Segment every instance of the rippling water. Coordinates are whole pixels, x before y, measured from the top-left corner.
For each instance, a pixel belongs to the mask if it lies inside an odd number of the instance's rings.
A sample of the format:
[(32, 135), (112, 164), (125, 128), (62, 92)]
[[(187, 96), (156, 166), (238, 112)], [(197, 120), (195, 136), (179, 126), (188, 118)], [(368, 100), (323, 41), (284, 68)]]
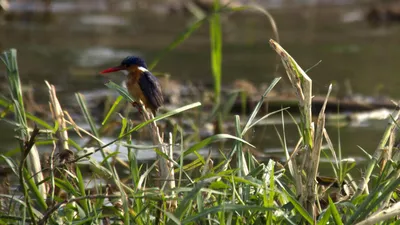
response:
[[(107, 11), (107, 6), (101, 4), (89, 10), (61, 10), (70, 7), (67, 2), (63, 4), (52, 15), (16, 13), (0, 24), (0, 49), (17, 48), (22, 83), (33, 85), (39, 102), (47, 104), (45, 80), (55, 84), (62, 100), (73, 99), (73, 94), (78, 91), (95, 91), (104, 87), (103, 82), (96, 74), (101, 69), (120, 62), (123, 57), (133, 54), (141, 56), (150, 61), (194, 20), (189, 15), (156, 13), (151, 11), (137, 10)], [(305, 70), (322, 60), (320, 64), (309, 72), (309, 76), (313, 79), (315, 92), (324, 94), (329, 84), (334, 83), (334, 94), (340, 96), (345, 94), (345, 82), (351, 84), (353, 92), (368, 95), (389, 95), (396, 99), (400, 95), (399, 82), (400, 26), (395, 25), (371, 29), (362, 19), (363, 7), (355, 5), (328, 7), (300, 7), (278, 8), (270, 10), (277, 23), (282, 44)], [(272, 82), (274, 75), (284, 76), (279, 88), (288, 84), (282, 68), (275, 74), (276, 57), (268, 44), (269, 38), (273, 38), (273, 33), (267, 19), (260, 15), (239, 13), (223, 17), (223, 83), (229, 85), (236, 79), (245, 78), (257, 84)], [(209, 58), (209, 40), (207, 23), (201, 29), (175, 50), (164, 57), (154, 71), (170, 73), (173, 79), (212, 82)], [(345, 156), (364, 157), (357, 144), (372, 152), (377, 144), (388, 121), (376, 120), (339, 128), (329, 125), (328, 131), (336, 148), (340, 135), (341, 147)], [(279, 147), (278, 137), (272, 124), (256, 128), (250, 142), (264, 150)], [(8, 151), (17, 147), (14, 140), (10, 125), (2, 122), (0, 131), (1, 151)], [(288, 125), (285, 130), (289, 145), (295, 146), (297, 135), (295, 126)], [(278, 130), (282, 130), (282, 125), (276, 125)], [(118, 81), (123, 77), (113, 76)]]

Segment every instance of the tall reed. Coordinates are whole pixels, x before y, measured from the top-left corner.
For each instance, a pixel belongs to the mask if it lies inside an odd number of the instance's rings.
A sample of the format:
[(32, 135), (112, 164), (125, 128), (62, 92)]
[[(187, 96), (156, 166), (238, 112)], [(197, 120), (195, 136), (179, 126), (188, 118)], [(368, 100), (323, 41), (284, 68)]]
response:
[[(21, 154), (26, 156), (27, 168), (22, 169), (29, 171), (30, 177), (25, 177), (25, 179), (29, 179), (33, 178), (36, 184), (43, 182), (43, 177), (41, 165), (38, 151), (35, 145), (33, 145), (28, 149), (26, 144), (32, 138), (30, 133), (25, 111), (21, 84), (20, 80), (18, 67), (17, 60), (17, 53), (16, 49), (11, 49), (8, 51), (3, 52), (0, 58), (3, 62), (6, 67), (8, 85), (12, 103), (15, 114), (14, 118), (20, 146)], [(39, 192), (42, 199), (46, 197), (46, 189), (43, 184), (38, 186)], [(26, 188), (25, 182), (20, 184), (25, 188)]]

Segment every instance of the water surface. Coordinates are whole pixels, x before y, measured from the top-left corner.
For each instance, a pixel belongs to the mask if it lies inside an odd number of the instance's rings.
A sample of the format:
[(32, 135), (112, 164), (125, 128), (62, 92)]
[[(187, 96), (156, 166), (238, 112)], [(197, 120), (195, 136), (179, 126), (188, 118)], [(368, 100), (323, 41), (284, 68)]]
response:
[[(102, 80), (96, 73), (108, 66), (117, 64), (127, 55), (140, 55), (150, 62), (189, 25), (195, 20), (189, 15), (158, 14), (147, 11), (94, 11), (57, 12), (51, 15), (18, 15), (0, 25), (0, 48), (7, 49), (12, 47), (18, 49), (18, 60), (22, 82), (33, 85), (39, 102), (47, 104), (45, 80), (56, 85), (61, 99), (65, 101), (73, 101), (74, 92), (94, 91), (105, 87)], [(313, 80), (315, 93), (325, 94), (329, 84), (334, 83), (334, 94), (342, 97), (346, 93), (345, 82), (350, 83), (354, 93), (369, 95), (389, 95), (395, 99), (400, 95), (398, 70), (400, 71), (398, 60), (400, 56), (400, 26), (396, 25), (371, 29), (362, 19), (344, 23), (348, 15), (359, 15), (363, 8), (353, 5), (315, 8), (311, 7), (299, 7), (281, 8), (270, 10), (278, 25), (281, 44), (297, 61), (305, 70), (321, 60), (323, 61), (308, 73)], [(269, 21), (262, 15), (237, 13), (223, 17), (223, 83), (228, 86), (236, 79), (246, 79), (256, 84), (269, 83), (276, 75), (284, 78), (277, 88), (287, 87), (288, 83), (282, 67), (276, 72), (276, 62), (275, 54), (269, 46), (268, 39), (274, 38)], [(183, 44), (163, 58), (154, 70), (158, 72), (169, 73), (175, 80), (211, 83), (208, 24), (198, 30)], [(371, 153), (377, 145), (387, 122), (385, 119), (354, 126), (341, 127), (329, 126), (328, 131), (337, 149), (339, 138), (344, 156), (364, 157), (359, 145)], [(266, 152), (270, 149), (279, 147), (279, 140), (274, 127), (269, 125), (255, 128), (249, 141)], [(0, 132), (0, 150), (4, 152), (16, 148), (11, 126), (2, 121)], [(285, 130), (289, 145), (294, 146), (298, 137), (295, 125), (288, 125)], [(121, 81), (123, 76), (113, 76), (114, 81)], [(282, 126), (278, 124), (276, 128), (281, 131)]]

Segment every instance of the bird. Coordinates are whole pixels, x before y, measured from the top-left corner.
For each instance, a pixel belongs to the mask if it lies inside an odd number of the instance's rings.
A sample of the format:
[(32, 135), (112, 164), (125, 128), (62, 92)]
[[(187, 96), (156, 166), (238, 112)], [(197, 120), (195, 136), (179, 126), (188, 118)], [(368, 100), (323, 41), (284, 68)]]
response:
[(100, 72), (100, 74), (104, 74), (119, 71), (128, 71), (127, 82), (126, 82), (128, 91), (134, 98), (136, 101), (131, 104), (139, 109), (138, 107), (139, 101), (140, 99), (146, 109), (150, 109), (154, 116), (156, 116), (156, 113), (160, 107), (164, 104), (164, 99), (160, 84), (157, 78), (149, 71), (145, 61), (141, 58), (136, 56), (128, 56), (123, 59), (120, 65), (106, 69)]

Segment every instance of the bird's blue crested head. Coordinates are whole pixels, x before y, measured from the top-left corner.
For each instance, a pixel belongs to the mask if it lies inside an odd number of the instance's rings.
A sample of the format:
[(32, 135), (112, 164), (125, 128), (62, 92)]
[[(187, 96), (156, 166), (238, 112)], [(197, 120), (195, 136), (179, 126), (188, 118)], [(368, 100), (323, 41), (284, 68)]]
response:
[(147, 69), (147, 66), (145, 62), (142, 58), (135, 56), (128, 56), (121, 62), (121, 66), (127, 67), (134, 66), (142, 67)]

